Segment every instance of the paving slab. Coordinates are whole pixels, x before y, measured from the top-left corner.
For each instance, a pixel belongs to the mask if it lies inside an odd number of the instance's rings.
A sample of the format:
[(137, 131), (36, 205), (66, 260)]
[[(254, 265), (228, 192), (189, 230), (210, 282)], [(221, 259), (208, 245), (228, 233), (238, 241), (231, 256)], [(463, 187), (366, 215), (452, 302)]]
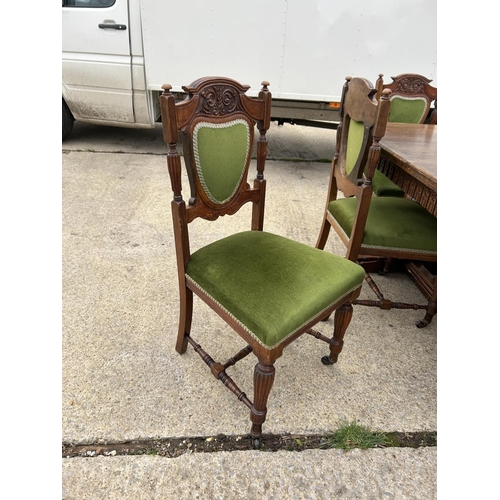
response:
[(137, 500), (171, 499), (179, 500), (239, 500), (256, 499), (269, 500), (392, 499), (419, 500), (436, 498), (437, 479), (436, 475), (437, 455), (436, 448), (404, 449), (394, 448), (374, 450), (308, 450), (300, 452), (281, 451), (274, 453), (251, 451), (224, 452), (209, 454), (187, 454), (175, 459), (146, 456), (137, 457), (93, 458), (76, 458), (63, 462), (63, 499), (68, 500), (121, 500), (128, 497)]

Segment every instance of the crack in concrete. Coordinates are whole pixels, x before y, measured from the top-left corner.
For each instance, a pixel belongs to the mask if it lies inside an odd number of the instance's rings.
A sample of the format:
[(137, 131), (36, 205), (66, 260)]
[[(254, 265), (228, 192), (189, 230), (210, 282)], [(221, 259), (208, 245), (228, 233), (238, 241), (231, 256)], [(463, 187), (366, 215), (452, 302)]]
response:
[[(240, 436), (219, 435), (215, 436), (208, 436), (148, 439), (111, 443), (92, 443), (75, 445), (70, 443), (62, 443), (62, 458), (90, 457), (105, 456), (110, 457), (128, 455), (157, 455), (169, 458), (174, 458), (187, 453), (209, 453), (225, 451), (254, 451), (251, 435)], [(308, 449), (330, 449), (334, 447), (330, 441), (332, 435), (318, 434), (313, 435), (293, 434), (263, 434), (261, 451), (273, 452), (282, 450), (287, 451), (302, 451)], [(384, 445), (375, 447), (413, 447), (437, 447), (437, 431), (421, 431), (419, 432), (396, 432), (380, 433), (385, 435)], [(360, 448), (353, 444), (352, 448)]]

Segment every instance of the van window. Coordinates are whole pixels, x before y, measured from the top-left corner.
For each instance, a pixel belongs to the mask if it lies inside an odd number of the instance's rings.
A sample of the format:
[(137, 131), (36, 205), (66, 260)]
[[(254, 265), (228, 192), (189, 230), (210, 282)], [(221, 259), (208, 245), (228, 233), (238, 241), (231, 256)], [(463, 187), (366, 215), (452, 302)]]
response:
[(62, 7), (96, 7), (98, 8), (109, 7), (115, 4), (116, 0), (62, 0)]

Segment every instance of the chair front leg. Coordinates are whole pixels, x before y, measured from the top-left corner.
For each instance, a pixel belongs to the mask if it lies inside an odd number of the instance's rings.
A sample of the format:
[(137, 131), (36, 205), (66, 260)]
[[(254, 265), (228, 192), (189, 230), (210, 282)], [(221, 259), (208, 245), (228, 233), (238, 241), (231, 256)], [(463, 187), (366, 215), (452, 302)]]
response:
[(322, 357), (322, 363), (326, 365), (331, 365), (337, 362), (340, 353), (343, 347), (343, 338), (352, 318), (353, 308), (350, 302), (346, 302), (341, 307), (336, 310), (334, 318), (334, 331), (332, 339), (330, 339), (330, 355)]
[(254, 397), (250, 418), (252, 422), (251, 434), (254, 448), (259, 449), (261, 444), (262, 426), (266, 418), (267, 410), (267, 400), (274, 381), (275, 373), (275, 369), (273, 364), (269, 364), (259, 361), (256, 365), (254, 371)]

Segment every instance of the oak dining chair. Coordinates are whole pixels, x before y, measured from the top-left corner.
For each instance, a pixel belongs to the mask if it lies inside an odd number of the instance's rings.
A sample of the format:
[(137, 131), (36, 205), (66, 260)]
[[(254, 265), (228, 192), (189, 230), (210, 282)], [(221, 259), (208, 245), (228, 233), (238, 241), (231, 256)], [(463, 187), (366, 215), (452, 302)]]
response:
[[(322, 251), (312, 246), (264, 230), (264, 215), (266, 188), (264, 170), (267, 151), (266, 133), (270, 125), (271, 109), (271, 95), (268, 82), (263, 82), (258, 97), (252, 98), (246, 94), (249, 87), (227, 77), (205, 77), (183, 87), (187, 98), (177, 103), (169, 84), (165, 84), (160, 99), (164, 141), (168, 144), (167, 162), (173, 194), (171, 205), (179, 286), (180, 316), (175, 350), (182, 355), (190, 344), (208, 366), (214, 377), (222, 382), (250, 410), (251, 432), (254, 447), (259, 449), (262, 439), (262, 427), (266, 418), (268, 397), (275, 377), (275, 362), (283, 353), (283, 349), (306, 332), (329, 345), (329, 353), (321, 359), (326, 366), (335, 363), (342, 349), (344, 335), (352, 317), (352, 303), (359, 295), (364, 277), (364, 269), (351, 260)], [(194, 295), (206, 303), (243, 341), (244, 347), (226, 362), (216, 362), (190, 335), (195, 306)], [(191, 231), (201, 231), (199, 224), (190, 225), (196, 219), (203, 219), (205, 224), (217, 224), (219, 218), (234, 216), (247, 202), (252, 205), (249, 229), (218, 238), (195, 250), (190, 245)], [(225, 370), (251, 353), (257, 357), (253, 379), (253, 399), (240, 389)], [(311, 327), (335, 311), (333, 336), (328, 338)], [(182, 164), (178, 146), (181, 140), (190, 189), (188, 199), (184, 198), (181, 179)], [(257, 132), (256, 176), (251, 185), (247, 180), (254, 140)], [(213, 343), (224, 342), (219, 333), (213, 333)], [(315, 380), (313, 375), (308, 381), (313, 392)]]
[[(380, 140), (384, 137), (391, 106), (391, 89), (383, 89), (380, 99), (376, 99), (377, 90), (367, 79), (347, 76), (342, 93), (340, 112), (340, 123), (337, 129), (336, 149), (333, 161), (323, 220), (316, 247), (324, 250), (332, 226), (346, 247), (346, 258), (364, 265), (365, 259), (370, 262), (373, 257), (429, 262), (437, 262), (437, 219), (418, 203), (408, 198), (373, 196), (372, 180), (381, 154)], [(389, 309), (431, 309), (430, 304), (413, 304), (390, 300), (385, 297), (368, 272), (365, 279), (379, 300), (355, 300), (353, 304)]]
[[(383, 74), (379, 74), (375, 84), (377, 89), (376, 98), (380, 98), (384, 89), (390, 89), (391, 108), (388, 119), (389, 122), (413, 123), (437, 123), (437, 88), (431, 85), (431, 80), (422, 75), (414, 73), (405, 73), (392, 78), (392, 83), (384, 83)], [(390, 196), (405, 197), (404, 191), (377, 169), (373, 177), (373, 193), (378, 196)]]

